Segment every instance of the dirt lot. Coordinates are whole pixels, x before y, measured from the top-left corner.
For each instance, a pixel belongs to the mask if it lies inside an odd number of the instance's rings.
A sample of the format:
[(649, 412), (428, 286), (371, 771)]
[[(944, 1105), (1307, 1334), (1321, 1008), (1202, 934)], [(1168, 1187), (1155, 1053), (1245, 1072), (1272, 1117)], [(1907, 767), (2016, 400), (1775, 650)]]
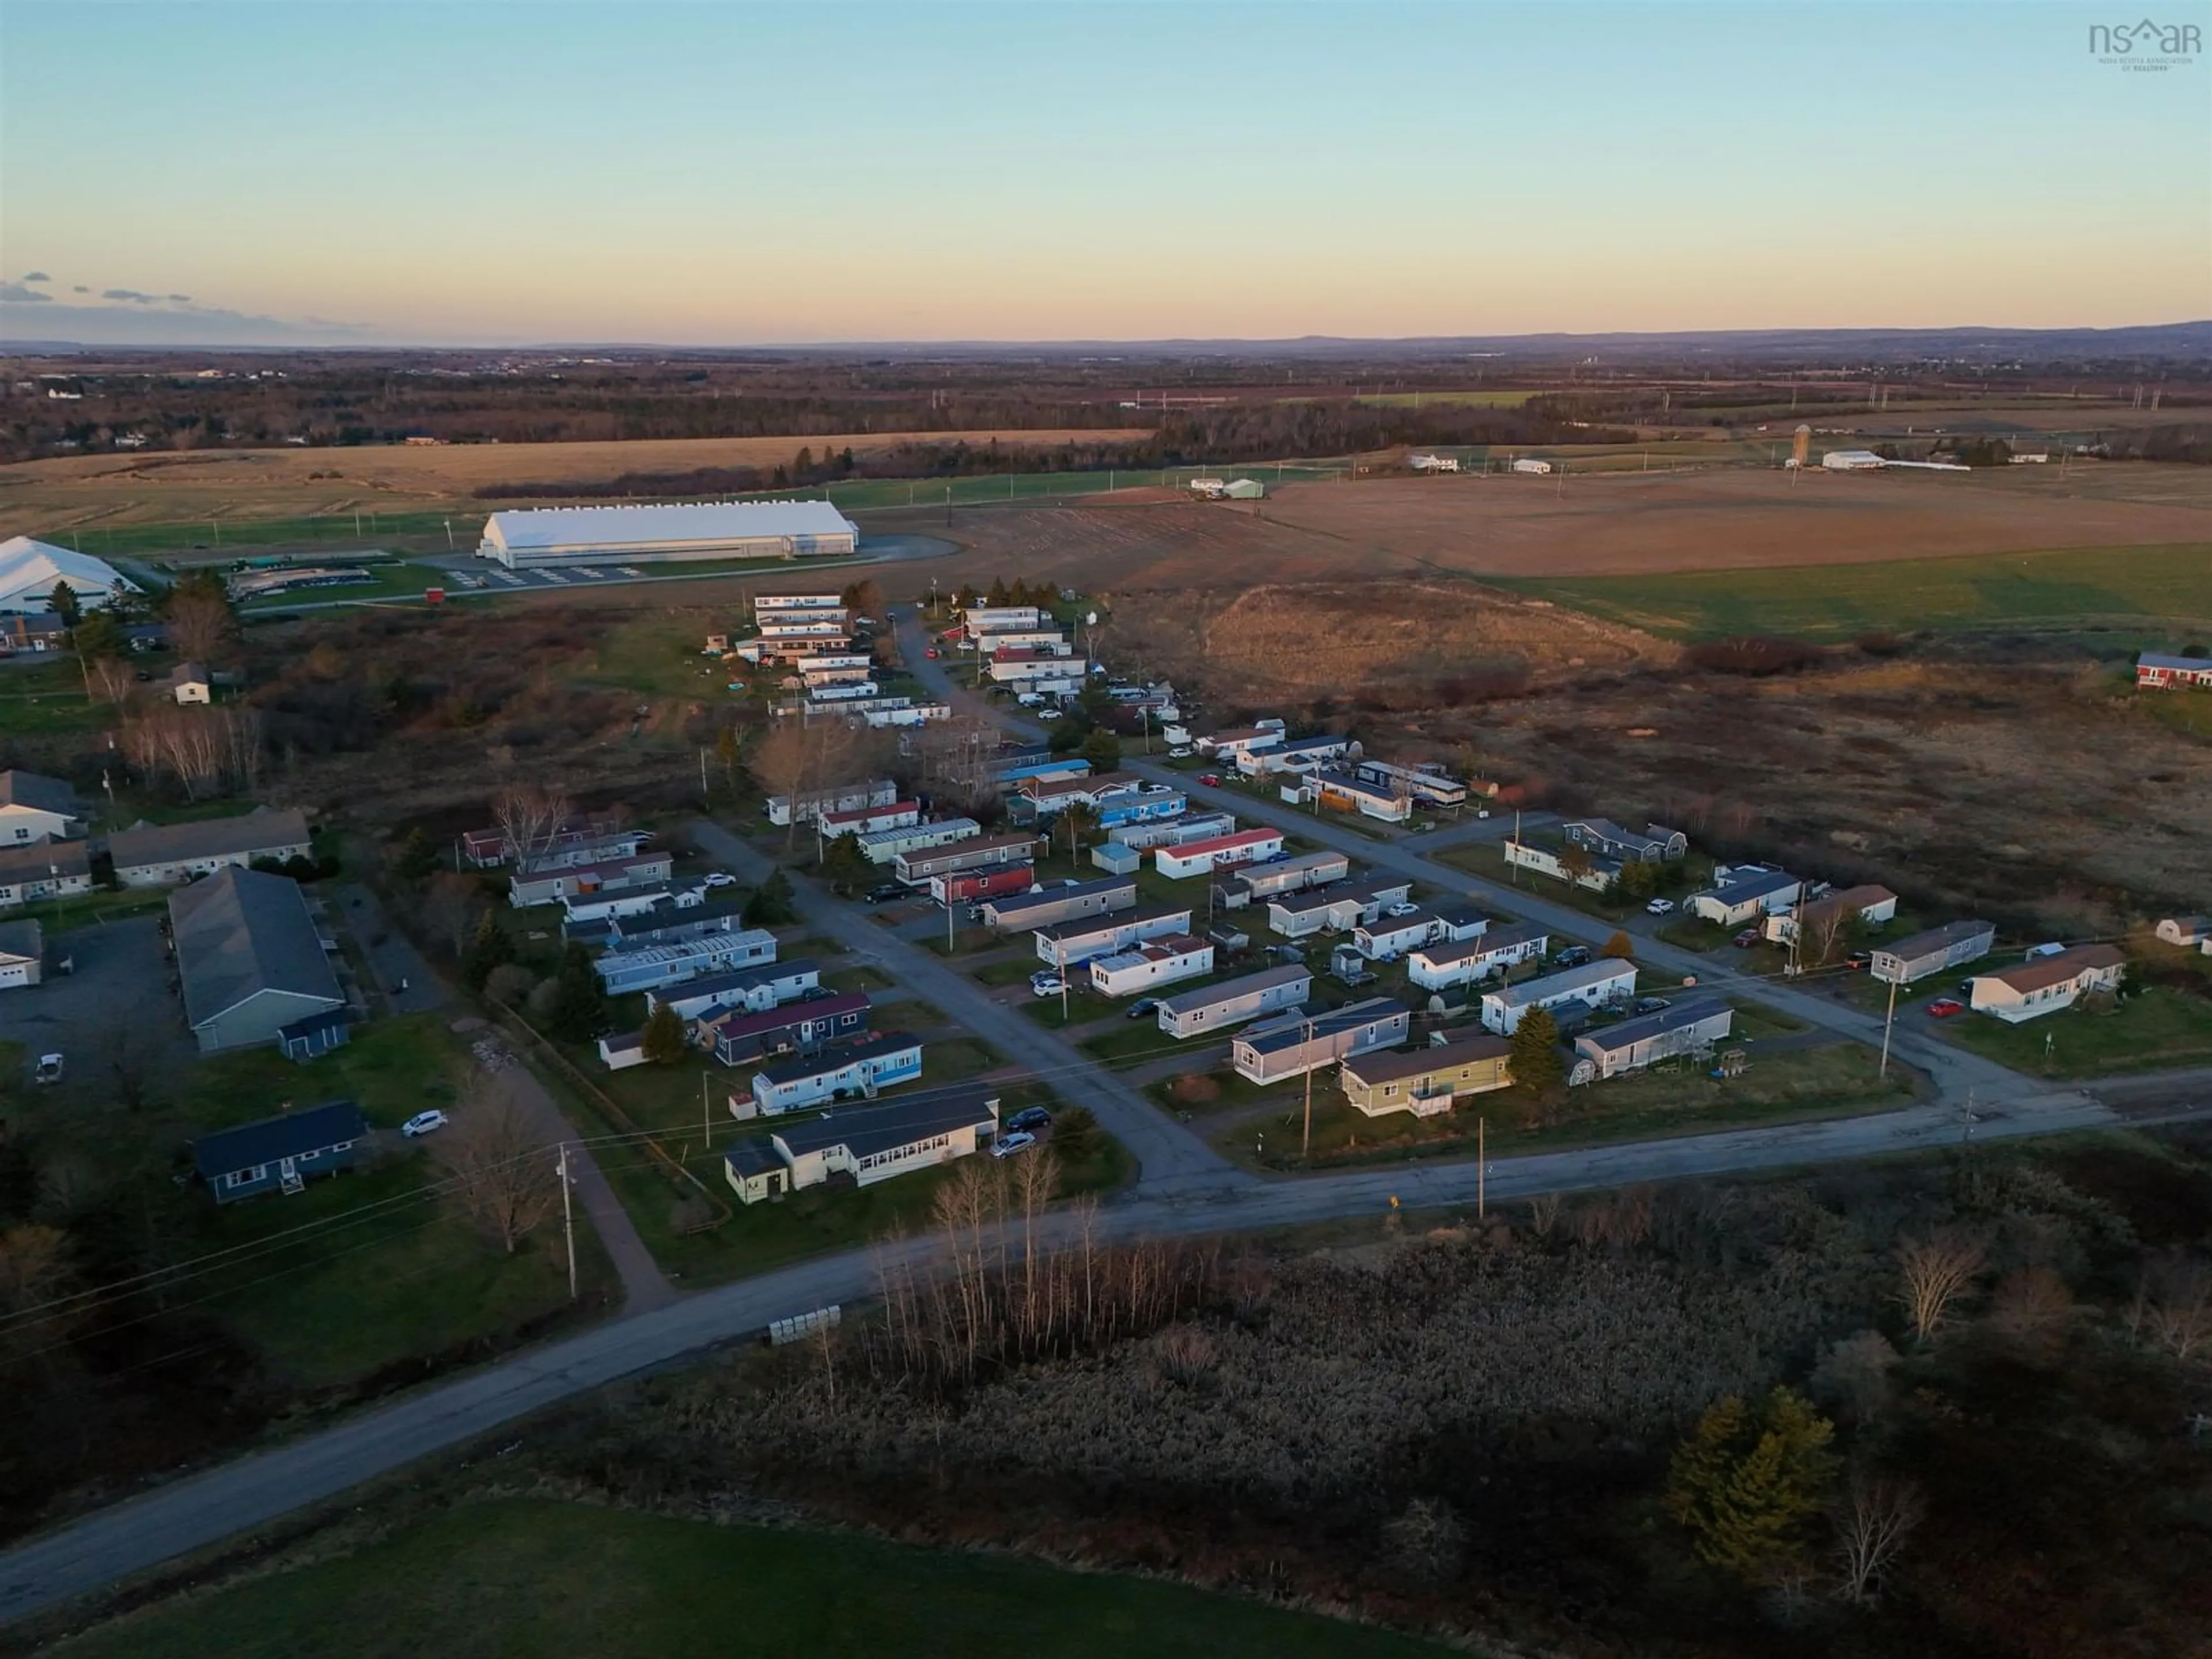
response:
[(2023, 467), (1987, 475), (1808, 472), (1794, 485), (1786, 473), (1753, 470), (1579, 477), (1476, 477), (1289, 485), (1262, 506), (1271, 523), (1340, 541), (1358, 562), (1427, 562), (1473, 574), (1573, 575), (1851, 562), (2045, 549), (2202, 542), (2212, 537), (2212, 477), (2200, 469), (2119, 464), (2101, 468)]
[(851, 447), (857, 454), (909, 442), (997, 441), (1026, 447), (1123, 440), (1145, 435), (1137, 430), (906, 433), (538, 444), (304, 448), (79, 457), (15, 465), (0, 472), (0, 516), (49, 525), (180, 521), (216, 516), (248, 518), (455, 506), (482, 511), (475, 489), (493, 483), (603, 480), (623, 473), (787, 463), (803, 445), (819, 453)]

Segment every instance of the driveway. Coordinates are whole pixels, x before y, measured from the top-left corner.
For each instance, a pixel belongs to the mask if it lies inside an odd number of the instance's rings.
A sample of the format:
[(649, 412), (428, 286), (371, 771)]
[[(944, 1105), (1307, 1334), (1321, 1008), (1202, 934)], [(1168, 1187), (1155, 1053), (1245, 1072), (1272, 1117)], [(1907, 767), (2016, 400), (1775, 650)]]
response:
[(79, 1079), (112, 1050), (118, 1033), (127, 1029), (138, 1060), (160, 1071), (186, 1061), (198, 1052), (185, 1024), (179, 994), (171, 988), (172, 968), (155, 912), (49, 936), (49, 964), (67, 957), (75, 963), (71, 975), (51, 972), (40, 986), (0, 993), (0, 1039), (22, 1042), (30, 1061), (44, 1052), (63, 1052)]
[(446, 986), (406, 934), (390, 924), (373, 891), (360, 883), (339, 884), (335, 893), (337, 918), (351, 933), (370, 966), (375, 990), (382, 994), (386, 1010), (394, 1015), (426, 1012), (445, 1006), (451, 999)]

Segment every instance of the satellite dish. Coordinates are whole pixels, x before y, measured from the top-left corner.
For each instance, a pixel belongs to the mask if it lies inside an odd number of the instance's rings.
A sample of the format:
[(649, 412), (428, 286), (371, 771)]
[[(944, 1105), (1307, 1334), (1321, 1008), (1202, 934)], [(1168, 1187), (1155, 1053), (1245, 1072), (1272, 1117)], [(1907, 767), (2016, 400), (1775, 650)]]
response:
[(1096, 627), (1099, 617), (1094, 609), (1085, 614), (1085, 625)]

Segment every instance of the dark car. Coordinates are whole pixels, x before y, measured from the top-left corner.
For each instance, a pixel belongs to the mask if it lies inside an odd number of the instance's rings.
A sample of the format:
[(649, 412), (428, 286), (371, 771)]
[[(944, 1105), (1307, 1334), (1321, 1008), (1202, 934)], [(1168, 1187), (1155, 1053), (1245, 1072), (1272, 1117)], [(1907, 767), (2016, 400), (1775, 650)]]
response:
[(1849, 954), (1844, 960), (1844, 966), (1852, 969), (1865, 969), (1870, 967), (1874, 957), (1870, 951), (1856, 951)]
[(1589, 963), (1593, 958), (1593, 953), (1589, 948), (1582, 946), (1572, 946), (1559, 952), (1555, 958), (1555, 965), (1560, 968), (1572, 968)]
[(1748, 949), (1755, 946), (1761, 941), (1761, 932), (1756, 927), (1744, 929), (1735, 935), (1731, 942), (1735, 948)]
[(1158, 999), (1142, 998), (1133, 1003), (1125, 1012), (1124, 1018), (1139, 1019), (1156, 1013), (1158, 1005)]
[(869, 890), (865, 896), (866, 902), (878, 904), (896, 900), (908, 896), (907, 889), (897, 883), (880, 884)]
[(1008, 1133), (1024, 1133), (1034, 1135), (1049, 1128), (1052, 1120), (1050, 1111), (1041, 1106), (1031, 1106), (1016, 1114), (1004, 1127)]

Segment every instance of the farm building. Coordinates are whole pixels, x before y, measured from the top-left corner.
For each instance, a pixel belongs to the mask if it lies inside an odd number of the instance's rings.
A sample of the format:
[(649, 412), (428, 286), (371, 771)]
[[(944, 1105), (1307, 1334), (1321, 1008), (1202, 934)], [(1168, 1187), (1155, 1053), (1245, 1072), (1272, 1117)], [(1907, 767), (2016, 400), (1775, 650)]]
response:
[(2212, 689), (2212, 658), (2178, 656), (2148, 653), (2139, 655), (2135, 667), (2137, 687), (2150, 689), (2169, 689), (2183, 687)]
[(1958, 921), (1874, 950), (1869, 970), (1873, 978), (1898, 984), (1910, 984), (1945, 969), (1981, 958), (1994, 947), (1995, 924), (1979, 921)]
[(1784, 872), (1753, 866), (1716, 866), (1714, 887), (1690, 895), (1684, 906), (1692, 915), (1722, 927), (1740, 927), (1765, 916), (1784, 912), (1798, 902), (1805, 889), (1802, 880)]
[(1546, 460), (1532, 459), (1522, 459), (1512, 461), (1511, 471), (1516, 473), (1528, 475), (1549, 475), (1553, 470), (1552, 463)]
[(1449, 1111), (1458, 1097), (1510, 1086), (1510, 1043), (1502, 1036), (1468, 1034), (1427, 1048), (1402, 1052), (1381, 1052), (1346, 1059), (1340, 1072), (1340, 1085), (1348, 1102), (1364, 1115), (1371, 1118), (1404, 1110), (1421, 1118)]
[(43, 928), (37, 919), (0, 922), (0, 990), (30, 988), (43, 982), (45, 956)]
[(495, 512), (488, 520), (477, 553), (511, 569), (607, 562), (627, 563), (854, 556), (858, 550), (859, 528), (827, 501), (774, 501), (539, 508)]
[(1087, 964), (1091, 988), (1100, 995), (1117, 999), (1150, 991), (1161, 986), (1202, 975), (1213, 970), (1215, 947), (1212, 942), (1188, 933), (1174, 933), (1148, 939), (1127, 950), (1091, 957)]
[(218, 1203), (228, 1203), (269, 1191), (300, 1192), (311, 1176), (336, 1174), (354, 1164), (356, 1144), (369, 1133), (367, 1121), (354, 1102), (341, 1101), (251, 1123), (200, 1138), (191, 1144), (195, 1169)]
[(1481, 1022), (1486, 1028), (1498, 1036), (1510, 1036), (1531, 1009), (1556, 1010), (1571, 1004), (1589, 1010), (1633, 996), (1637, 970), (1632, 963), (1602, 957), (1580, 966), (1486, 993), (1481, 1000)]
[(1990, 1014), (2008, 1024), (2022, 1023), (2069, 1007), (2086, 994), (2118, 990), (2126, 971), (2126, 957), (2117, 946), (2099, 944), (2079, 946), (2010, 969), (1974, 976), (1970, 981), (1970, 1005), (1975, 1012)]
[(1437, 940), (1412, 951), (1407, 957), (1409, 981), (1421, 989), (1438, 992), (1504, 973), (1514, 966), (1541, 957), (1549, 942), (1548, 932), (1540, 924), (1522, 923), (1460, 939)]
[(763, 1066), (754, 1073), (749, 1094), (730, 1096), (731, 1115), (743, 1119), (757, 1114), (773, 1115), (830, 1101), (856, 1097), (872, 1097), (883, 1087), (919, 1077), (922, 1066), (922, 1044), (919, 1039), (902, 1032), (867, 1033), (812, 1054)]
[(82, 553), (18, 535), (0, 542), (0, 613), (41, 613), (49, 611), (51, 597), (58, 586), (66, 585), (85, 609), (99, 609), (119, 591), (134, 594), (143, 591), (105, 561)]
[(1063, 969), (1107, 955), (1126, 951), (1147, 940), (1188, 933), (1191, 929), (1193, 912), (1189, 906), (1162, 905), (1066, 923), (1039, 930), (1035, 936), (1037, 956), (1050, 967)]
[(1431, 453), (1413, 453), (1407, 456), (1407, 465), (1413, 471), (1431, 474), (1456, 473), (1462, 471), (1462, 462), (1457, 457)]
[(777, 945), (773, 935), (762, 929), (732, 932), (716, 931), (692, 938), (630, 945), (603, 952), (592, 964), (609, 996), (637, 991), (651, 991), (700, 979), (705, 975), (774, 960)]
[(1311, 993), (1312, 977), (1310, 970), (1299, 966), (1281, 966), (1163, 999), (1157, 1012), (1159, 1029), (1178, 1040), (1205, 1036), (1304, 1002)]
[(257, 860), (283, 860), (311, 855), (310, 835), (302, 813), (262, 807), (243, 816), (159, 826), (141, 823), (110, 836), (107, 844), (118, 881), (125, 886), (173, 885), (228, 866), (244, 867)]
[(1304, 1074), (1374, 1050), (1389, 1048), (1405, 1040), (1410, 1030), (1411, 1012), (1401, 1004), (1386, 998), (1371, 998), (1310, 1016), (1301, 1012), (1286, 1012), (1239, 1034), (1233, 1046), (1233, 1063), (1239, 1076), (1263, 1085)]
[(66, 896), (91, 890), (90, 852), (87, 842), (58, 841), (43, 837), (21, 845), (0, 845), (0, 910), (14, 908), (42, 898)]
[(1887, 464), (1881, 457), (1869, 449), (1829, 451), (1823, 454), (1820, 465), (1826, 470), (1835, 471), (1879, 470)]
[(344, 1042), (346, 1000), (301, 885), (285, 876), (227, 866), (214, 875), (180, 889), (168, 902), (170, 927), (187, 1023), (202, 1053), (275, 1043), (290, 1058), (307, 1059)]
[(1283, 852), (1284, 836), (1279, 830), (1255, 829), (1154, 850), (1154, 864), (1161, 875), (1173, 878), (1203, 876), (1274, 857)]
[(732, 1012), (763, 1012), (805, 998), (818, 991), (820, 966), (816, 958), (804, 957), (786, 961), (762, 960), (744, 967), (705, 975), (647, 993), (647, 1012), (665, 1003), (683, 1019), (709, 1024)]
[(208, 669), (199, 663), (186, 662), (176, 665), (165, 684), (175, 702), (180, 705), (206, 705), (211, 702), (213, 679)]
[(1802, 903), (1793, 909), (1768, 915), (1764, 927), (1769, 940), (1787, 945), (1796, 943), (1802, 936), (1814, 948), (1825, 951), (1853, 922), (1869, 927), (1880, 926), (1893, 919), (1898, 903), (1897, 894), (1878, 884), (1861, 884)]
[(1602, 1079), (1643, 1068), (1665, 1058), (1697, 1052), (1729, 1036), (1734, 1009), (1717, 999), (1702, 998), (1577, 1036), (1572, 1044), (1577, 1054), (1592, 1063), (1597, 1077)]
[(0, 845), (21, 845), (45, 838), (63, 839), (82, 831), (83, 808), (73, 787), (64, 781), (18, 769), (0, 772)]
[(785, 1126), (732, 1149), (726, 1157), (726, 1177), (741, 1200), (748, 1204), (821, 1184), (836, 1174), (850, 1174), (862, 1186), (966, 1156), (987, 1148), (997, 1137), (999, 1099), (987, 1086), (962, 1085), (920, 1093), (891, 1103), (834, 1109), (812, 1121)]

